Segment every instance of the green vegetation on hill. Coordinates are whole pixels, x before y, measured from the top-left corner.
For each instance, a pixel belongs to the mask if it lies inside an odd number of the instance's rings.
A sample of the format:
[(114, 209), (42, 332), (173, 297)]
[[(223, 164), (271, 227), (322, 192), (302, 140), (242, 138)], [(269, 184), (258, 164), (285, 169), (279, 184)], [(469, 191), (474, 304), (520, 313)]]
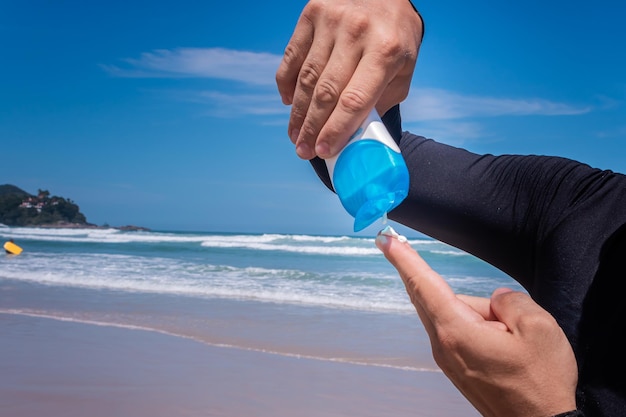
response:
[(17, 187), (13, 185), (7, 184), (3, 185), (0, 185), (0, 197), (1, 197), (7, 194), (14, 194), (19, 196), (23, 196), (27, 197), (31, 196), (31, 195)]
[(87, 224), (86, 218), (80, 211), (79, 207), (71, 200), (56, 196), (51, 196), (47, 190), (39, 190), (36, 196), (28, 193), (13, 185), (6, 184), (0, 186), (0, 223), (10, 226), (34, 226), (49, 225), (61, 223)]

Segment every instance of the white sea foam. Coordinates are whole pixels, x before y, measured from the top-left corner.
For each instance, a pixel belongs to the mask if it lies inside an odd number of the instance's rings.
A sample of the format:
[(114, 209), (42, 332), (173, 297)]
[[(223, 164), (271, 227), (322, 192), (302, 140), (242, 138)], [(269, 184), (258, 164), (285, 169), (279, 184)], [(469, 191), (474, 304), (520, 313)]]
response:
[(462, 251), (456, 250), (431, 250), (430, 252), (434, 254), (444, 255), (455, 256), (472, 256), (467, 253)]
[(245, 242), (228, 240), (224, 241), (205, 241), (202, 242), (202, 246), (206, 247), (223, 248), (238, 248), (265, 251), (279, 251), (312, 254), (346, 256), (365, 256), (380, 255), (380, 251), (374, 247), (363, 247), (345, 246), (341, 247), (325, 246), (294, 246), (282, 244), (258, 243)]
[(339, 242), (363, 240), (358, 238), (271, 234), (254, 235), (181, 233), (165, 232), (144, 232), (140, 231), (126, 232), (115, 229), (88, 229), (25, 228), (5, 227), (0, 232), (0, 237), (29, 240), (96, 243), (128, 243), (132, 242), (145, 243), (192, 243), (197, 242), (204, 243), (208, 246), (229, 245), (233, 247), (238, 246), (244, 247), (249, 244), (252, 249), (255, 245), (276, 242), (283, 244), (289, 244), (307, 242), (312, 242), (329, 244)]
[[(172, 294), (196, 297), (216, 297), (386, 312), (413, 312), (396, 272), (375, 247), (373, 238), (339, 236), (335, 237), (280, 234), (262, 234), (258, 235), (160, 232), (125, 232), (114, 229), (50, 229), (9, 227), (0, 229), (0, 237), (17, 239), (26, 250), (17, 258), (0, 257), (0, 278), (32, 282), (45, 285), (80, 287), (101, 290)], [(441, 256), (432, 257), (434, 268), (457, 274), (458, 268), (479, 268), (477, 263), (465, 263), (466, 254), (437, 241), (420, 239), (409, 242), (424, 254), (433, 253)], [(467, 276), (452, 279), (453, 288), (469, 289), (473, 294), (488, 295), (494, 287), (489, 277), (485, 282), (474, 282), (471, 269)]]
[[(8, 227), (0, 229), (0, 238), (24, 241), (32, 240), (47, 242), (80, 243), (125, 244), (157, 244), (161, 243), (184, 244), (197, 244), (207, 248), (235, 248), (259, 251), (280, 251), (294, 253), (342, 256), (379, 256), (380, 253), (374, 244), (374, 238), (353, 237), (341, 236), (337, 237), (325, 236), (278, 234), (245, 235), (241, 234), (213, 234), (133, 231), (127, 232), (114, 229), (65, 229), (43, 228), (24, 228)], [(408, 242), (419, 250), (429, 250), (438, 251), (433, 248), (451, 248), (444, 244), (431, 240), (419, 239)], [(456, 251), (450, 251), (449, 255), (458, 255)]]
[[(183, 295), (197, 297), (213, 297), (341, 308), (373, 311), (410, 312), (400, 282), (396, 276), (364, 272), (343, 272), (315, 273), (294, 269), (251, 267), (237, 267), (225, 265), (200, 264), (177, 259), (116, 254), (45, 254), (41, 253), (22, 258), (16, 262), (7, 263), (0, 268), (0, 278), (31, 282), (46, 285), (75, 287), (104, 290)], [(376, 290), (372, 290), (372, 282)]]
[[(322, 236), (300, 235), (287, 235), (295, 241), (316, 242), (328, 243), (345, 242), (350, 240), (359, 239), (359, 238), (345, 236), (336, 237), (328, 236)], [(371, 239), (365, 238), (360, 238), (360, 239), (368, 241)]]

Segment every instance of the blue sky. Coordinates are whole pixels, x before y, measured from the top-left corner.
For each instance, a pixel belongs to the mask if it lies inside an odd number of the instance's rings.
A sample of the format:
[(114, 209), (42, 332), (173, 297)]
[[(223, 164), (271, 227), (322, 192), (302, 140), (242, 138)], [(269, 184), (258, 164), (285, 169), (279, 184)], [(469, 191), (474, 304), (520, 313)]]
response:
[[(289, 109), (282, 105), (274, 83), (274, 72), (305, 1), (292, 0), (220, 2), (180, 1), (52, 1), (4, 0), (0, 2), (0, 145), (0, 184), (11, 183), (33, 194), (40, 188), (76, 201), (91, 223), (116, 225), (135, 224), (159, 230), (352, 234), (352, 219), (343, 211), (337, 198), (321, 185), (307, 163), (297, 158), (286, 133)], [(550, 154), (574, 158), (600, 168), (626, 172), (626, 1), (537, 1), (513, 2), (450, 0), (417, 3), (425, 18), (427, 29), (410, 94), (403, 106), (404, 129), (477, 152)], [(380, 226), (374, 225), (360, 234), (373, 235)]]

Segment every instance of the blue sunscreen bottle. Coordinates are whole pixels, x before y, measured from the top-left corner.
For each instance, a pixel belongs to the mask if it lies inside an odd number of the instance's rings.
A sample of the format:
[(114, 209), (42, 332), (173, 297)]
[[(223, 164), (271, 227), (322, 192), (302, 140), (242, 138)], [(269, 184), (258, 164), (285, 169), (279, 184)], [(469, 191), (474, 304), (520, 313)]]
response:
[(374, 109), (338, 155), (325, 160), (334, 189), (347, 212), (355, 218), (354, 231), (358, 232), (370, 225), (400, 204), (408, 194), (409, 180), (408, 170), (399, 148), (389, 133)]

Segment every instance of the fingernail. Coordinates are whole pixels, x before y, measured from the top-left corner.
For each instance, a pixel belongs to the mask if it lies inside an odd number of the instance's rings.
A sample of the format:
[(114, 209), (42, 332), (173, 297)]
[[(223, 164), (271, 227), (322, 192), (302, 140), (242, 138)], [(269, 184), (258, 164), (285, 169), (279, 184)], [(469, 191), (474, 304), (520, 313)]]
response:
[(296, 152), (300, 158), (306, 159), (310, 159), (311, 150), (310, 146), (306, 143), (304, 142), (300, 142), (296, 147)]
[(403, 243), (405, 243), (408, 241), (406, 237), (398, 233), (389, 225), (388, 225), (382, 229), (378, 234), (383, 235), (391, 238), (395, 238), (399, 241)]
[(330, 152), (331, 152), (329, 144), (326, 142), (317, 142), (315, 148), (315, 150), (316, 154), (322, 158), (325, 158), (330, 156)]
[(384, 248), (388, 245), (389, 241), (390, 238), (388, 236), (379, 233), (376, 238), (375, 241), (376, 246), (379, 250), (384, 251)]
[(291, 105), (293, 102), (293, 96), (289, 94), (281, 94), (281, 99), (283, 104), (286, 105)]
[(402, 243), (407, 243), (408, 241), (406, 237), (397, 233), (391, 226), (388, 225), (380, 231), (377, 236), (375, 242), (377, 247), (382, 251), (389, 245), (390, 239), (395, 239)]

